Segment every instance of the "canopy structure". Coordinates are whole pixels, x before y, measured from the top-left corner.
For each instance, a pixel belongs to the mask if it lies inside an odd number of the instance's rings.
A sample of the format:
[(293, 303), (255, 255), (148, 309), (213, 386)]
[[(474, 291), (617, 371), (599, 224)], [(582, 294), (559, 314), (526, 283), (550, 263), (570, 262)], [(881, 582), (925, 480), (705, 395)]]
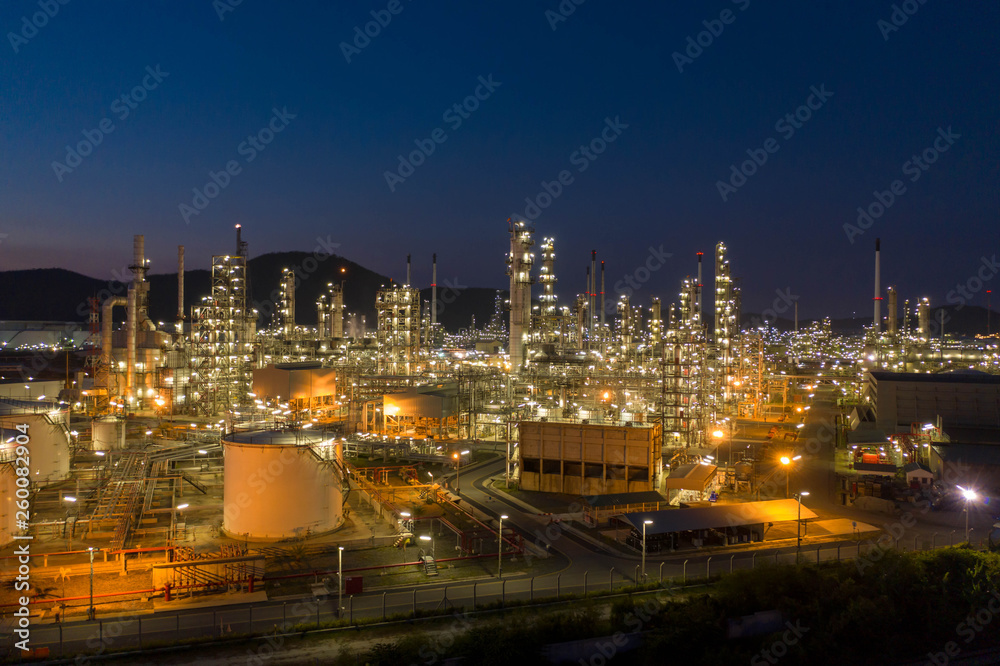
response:
[[(682, 509), (676, 509), (626, 514), (620, 517), (641, 533), (646, 519), (653, 522), (645, 527), (647, 535), (670, 534), (672, 533), (792, 521), (799, 519), (799, 501), (791, 499), (729, 504)], [(801, 509), (801, 519), (806, 520), (818, 517), (815, 513), (803, 505)]]

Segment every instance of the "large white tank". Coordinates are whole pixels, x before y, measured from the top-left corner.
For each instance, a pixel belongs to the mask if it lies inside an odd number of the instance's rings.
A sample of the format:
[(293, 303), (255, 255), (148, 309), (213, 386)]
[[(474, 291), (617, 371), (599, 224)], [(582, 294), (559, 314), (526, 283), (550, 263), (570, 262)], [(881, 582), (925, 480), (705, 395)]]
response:
[(338, 527), (343, 520), (341, 482), (333, 464), (318, 459), (310, 449), (314, 446), (327, 446), (332, 438), (320, 432), (302, 431), (263, 431), (231, 434), (223, 437), (224, 469), (224, 512), (223, 531), (231, 536), (260, 541), (270, 541), (324, 532)]
[(92, 423), (92, 449), (95, 451), (101, 451), (116, 450), (124, 448), (125, 444), (125, 434), (126, 430), (124, 420), (117, 417), (111, 416), (94, 419)]
[(66, 407), (55, 402), (9, 398), (0, 398), (0, 426), (5, 430), (15, 430), (17, 425), (28, 424), (27, 434), (29, 438), (31, 480), (33, 486), (42, 486), (61, 481), (69, 477), (71, 452), (68, 424), (69, 413)]

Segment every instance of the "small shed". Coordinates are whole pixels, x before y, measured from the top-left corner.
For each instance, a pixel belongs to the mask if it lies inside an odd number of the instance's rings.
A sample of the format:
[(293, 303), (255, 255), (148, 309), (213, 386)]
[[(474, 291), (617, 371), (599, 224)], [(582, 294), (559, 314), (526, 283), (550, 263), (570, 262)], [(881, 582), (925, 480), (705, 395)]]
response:
[(907, 483), (911, 487), (929, 487), (933, 482), (935, 477), (929, 468), (918, 462), (910, 462), (903, 467)]

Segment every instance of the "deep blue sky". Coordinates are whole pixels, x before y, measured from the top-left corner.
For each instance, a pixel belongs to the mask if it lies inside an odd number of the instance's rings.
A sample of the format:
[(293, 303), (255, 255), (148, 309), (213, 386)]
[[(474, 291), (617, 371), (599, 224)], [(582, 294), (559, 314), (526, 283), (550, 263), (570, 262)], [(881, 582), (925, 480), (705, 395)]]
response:
[[(646, 261), (651, 244), (674, 254), (634, 297), (643, 304), (653, 294), (672, 301), (680, 278), (694, 272), (694, 253), (726, 240), (748, 311), (768, 307), (777, 288), (799, 296), (802, 316), (869, 314), (874, 237), (883, 240), (883, 284), (897, 284), (902, 298), (929, 295), (938, 303), (999, 249), (998, 201), (999, 10), (995, 3), (928, 1), (885, 41), (877, 22), (893, 13), (890, 1), (800, 2), (616, 3), (588, 0), (553, 31), (545, 13), (559, 2), (401, 1), (402, 11), (348, 64), (339, 46), (389, 1), (280, 3), (245, 0), (221, 21), (211, 0), (96, 3), (72, 0), (14, 52), (9, 33), (22, 33), (22, 18), (40, 12), (37, 1), (12, 0), (0, 6), (0, 234), (0, 269), (62, 266), (102, 278), (129, 260), (133, 233), (144, 233), (154, 272), (173, 271), (177, 244), (186, 245), (188, 267), (207, 267), (210, 254), (231, 252), (234, 223), (242, 223), (252, 253), (314, 249), (317, 236), (339, 242), (342, 255), (400, 280), (408, 251), (414, 255), (416, 282), (429, 283), (430, 253), (438, 252), (440, 278), (474, 286), (505, 286), (506, 219), (566, 168), (575, 180), (535, 222), (539, 236), (556, 237), (561, 301), (581, 289), (592, 247), (608, 262), (609, 287)], [(865, 234), (849, 244), (843, 227), (896, 178), (908, 189)], [(771, 136), (781, 148), (725, 203), (715, 184)], [(392, 193), (383, 174), (439, 126), (449, 138)], [(177, 209), (232, 159), (243, 171), (188, 225)], [(680, 74), (672, 57), (726, 8), (736, 19)], [(962, 135), (915, 183), (902, 173), (903, 163), (932, 144), (941, 126)], [(237, 148), (247, 136), (266, 126), (276, 106), (297, 116), (250, 164)], [(599, 135), (607, 116), (629, 126), (582, 174), (570, 160), (575, 149)], [(52, 165), (107, 117), (115, 127), (77, 168), (58, 179)], [(787, 141), (774, 123), (808, 100), (810, 87), (824, 85), (834, 95)], [(491, 75), (502, 85), (454, 131), (441, 114), (476, 90), (478, 77)], [(112, 104), (157, 65), (169, 75), (122, 121)]]

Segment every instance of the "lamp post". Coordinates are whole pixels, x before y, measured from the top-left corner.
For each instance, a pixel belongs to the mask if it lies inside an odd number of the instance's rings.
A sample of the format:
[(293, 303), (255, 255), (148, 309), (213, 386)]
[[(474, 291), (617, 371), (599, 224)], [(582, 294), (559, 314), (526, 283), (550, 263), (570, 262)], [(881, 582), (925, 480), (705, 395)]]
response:
[(646, 530), (647, 526), (652, 524), (654, 522), (648, 519), (643, 521), (642, 544), (642, 563), (641, 568), (643, 582), (646, 578)]
[(801, 458), (801, 454), (793, 457), (783, 456), (780, 458), (780, 462), (786, 467), (786, 500), (789, 496), (789, 483), (790, 471), (788, 467), (792, 462), (797, 461)]
[(502, 579), (502, 549), (503, 541), (502, 537), (503, 521), (509, 517), (505, 514), (499, 515), (498, 542), (498, 579)]
[[(69, 514), (71, 509), (67, 506), (66, 513), (66, 517), (64, 523), (64, 534), (68, 526), (69, 520)], [(72, 504), (76, 502), (78, 498), (71, 496), (65, 496), (63, 500)], [(72, 551), (72, 542), (73, 528), (70, 528), (69, 537), (69, 543), (68, 550)], [(75, 528), (75, 523), (73, 527)]]
[(801, 519), (802, 497), (811, 494), (807, 491), (801, 491), (796, 495), (798, 502), (797, 533), (797, 544), (796, 561), (798, 564), (799, 555), (801, 548), (802, 535), (801, 534)]
[(175, 541), (177, 536), (176, 532), (177, 518), (177, 513), (181, 511), (190, 505), (186, 503), (178, 505), (173, 513), (173, 520), (171, 534), (171, 540)]
[(343, 606), (342, 605), (343, 584), (342, 577), (342, 557), (344, 549), (343, 546), (338, 546), (338, 600), (337, 617), (340, 618)]
[[(412, 533), (412, 527), (409, 520), (411, 515), (409, 512), (401, 512), (401, 516), (403, 519), (403, 527), (406, 532)], [(408, 537), (404, 535), (402, 543), (403, 555), (404, 563), (406, 562), (406, 558), (405, 553)]]
[(970, 531), (969, 526), (969, 506), (970, 502), (976, 500), (978, 497), (977, 493), (972, 489), (968, 489), (958, 486), (959, 489), (962, 493), (966, 501), (965, 502), (965, 539), (968, 544), (969, 540)]
[(462, 451), (453, 453), (453, 457), (456, 462), (456, 495), (460, 495), (460, 474), (461, 456), (469, 454), (470, 452), (471, 451), (467, 450)]
[(93, 602), (93, 593), (94, 571), (93, 565), (94, 559), (94, 551), (93, 547), (88, 547), (90, 558), (90, 602), (88, 610), (88, 619), (92, 621), (96, 618), (96, 614)]

